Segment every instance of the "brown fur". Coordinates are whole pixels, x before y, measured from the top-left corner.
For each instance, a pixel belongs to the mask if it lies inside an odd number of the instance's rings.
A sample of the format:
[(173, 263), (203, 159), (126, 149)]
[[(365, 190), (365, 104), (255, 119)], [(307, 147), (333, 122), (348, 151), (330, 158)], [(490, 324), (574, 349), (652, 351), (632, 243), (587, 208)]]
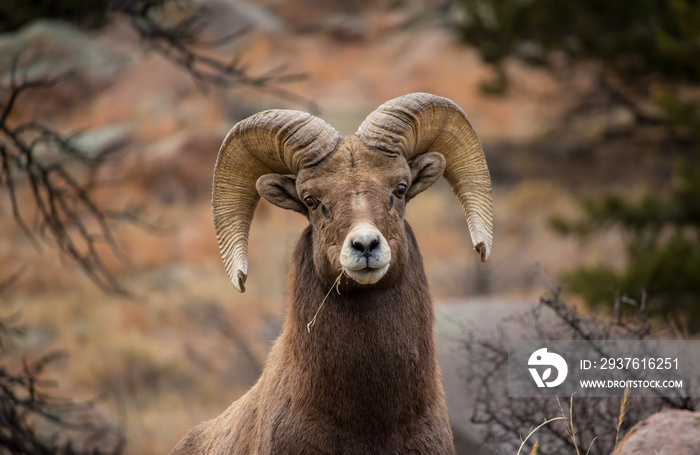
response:
[[(424, 158), (408, 164), (403, 157), (390, 158), (370, 150), (353, 137), (344, 138), (337, 151), (315, 168), (300, 172), (294, 186), (282, 176), (259, 180), (258, 188), (262, 195), (278, 205), (301, 211), (299, 204), (308, 194), (315, 197), (326, 207), (326, 215), (318, 208), (307, 212), (310, 222), (295, 249), (289, 287), (290, 305), (281, 334), (268, 357), (262, 376), (251, 390), (227, 409), (222, 415), (191, 430), (172, 451), (170, 455), (294, 454), (455, 454), (445, 401), (435, 357), (432, 330), (434, 316), (421, 256), (413, 233), (403, 218), (406, 199), (391, 195), (402, 180), (419, 190), (427, 188), (439, 177), (444, 167), (442, 157)], [(361, 286), (346, 278), (341, 279), (340, 294), (331, 293), (311, 334), (305, 329), (340, 270), (339, 249), (348, 231), (355, 223), (370, 220), (388, 240), (392, 253), (391, 265), (386, 275), (375, 285)]]

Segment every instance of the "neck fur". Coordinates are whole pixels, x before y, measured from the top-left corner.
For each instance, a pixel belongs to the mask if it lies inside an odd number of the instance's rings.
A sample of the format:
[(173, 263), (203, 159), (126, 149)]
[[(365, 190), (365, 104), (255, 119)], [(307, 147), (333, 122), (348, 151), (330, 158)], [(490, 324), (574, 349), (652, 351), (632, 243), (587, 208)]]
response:
[(291, 308), (286, 317), (282, 336), (283, 358), (288, 362), (299, 393), (296, 405), (309, 415), (325, 417), (341, 427), (358, 430), (389, 431), (396, 426), (405, 425), (424, 414), (429, 406), (442, 396), (434, 352), (433, 327), (434, 315), (421, 257), (413, 234), (407, 224), (410, 254), (408, 264), (401, 278), (392, 286), (383, 288), (357, 289), (339, 293), (333, 289), (318, 316), (316, 324), (308, 334), (307, 327), (330, 288), (318, 279), (313, 267), (311, 229), (305, 230), (296, 248), (294, 269), (291, 273)]

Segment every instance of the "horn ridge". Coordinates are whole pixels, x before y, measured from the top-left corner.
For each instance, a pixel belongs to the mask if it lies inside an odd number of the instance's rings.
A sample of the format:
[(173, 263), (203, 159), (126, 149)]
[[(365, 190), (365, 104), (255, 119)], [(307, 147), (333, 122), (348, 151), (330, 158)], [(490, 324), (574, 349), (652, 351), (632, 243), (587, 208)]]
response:
[(323, 159), (336, 148), (341, 138), (340, 134), (322, 120), (305, 112), (289, 110), (266, 110), (240, 121), (228, 133), (220, 148), (214, 172), (212, 194), (212, 208), (215, 228), (220, 251), (228, 275), (238, 292), (244, 292), (248, 271), (248, 236), (255, 209), (260, 197), (255, 186), (259, 177), (268, 173), (297, 174), (301, 169), (313, 165)]
[(478, 138), (466, 114), (452, 100), (427, 93), (414, 93), (396, 98), (385, 103), (368, 115), (355, 134), (369, 147), (388, 155), (402, 154), (408, 161), (423, 153), (437, 152), (445, 156), (446, 164), (444, 176), (461, 205), (467, 222), (474, 247), (483, 262), (489, 257), (492, 245), (493, 231), (493, 217), (490, 176), (482, 148)]

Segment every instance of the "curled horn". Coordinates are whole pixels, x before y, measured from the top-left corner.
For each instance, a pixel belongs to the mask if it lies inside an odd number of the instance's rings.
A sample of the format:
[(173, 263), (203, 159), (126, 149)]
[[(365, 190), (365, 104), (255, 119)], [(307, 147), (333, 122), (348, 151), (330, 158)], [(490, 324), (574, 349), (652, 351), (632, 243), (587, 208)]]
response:
[(492, 248), (493, 228), (493, 219), (490, 176), (481, 145), (468, 119), (461, 109), (449, 99), (425, 93), (413, 93), (386, 102), (369, 115), (355, 133), (366, 145), (388, 156), (402, 155), (409, 161), (426, 152), (437, 152), (443, 155), (446, 161), (444, 176), (460, 202), (467, 221), (474, 247), (484, 262), (489, 256)]
[(215, 228), (220, 251), (228, 275), (238, 292), (244, 292), (247, 275), (247, 253), (249, 232), (255, 209), (260, 197), (256, 189), (256, 183), (259, 177), (267, 173), (296, 174), (303, 168), (315, 165), (335, 149), (341, 138), (338, 132), (322, 120), (304, 112), (285, 110), (269, 110), (252, 116), (236, 124), (227, 135), (219, 151), (213, 178), (212, 207)]

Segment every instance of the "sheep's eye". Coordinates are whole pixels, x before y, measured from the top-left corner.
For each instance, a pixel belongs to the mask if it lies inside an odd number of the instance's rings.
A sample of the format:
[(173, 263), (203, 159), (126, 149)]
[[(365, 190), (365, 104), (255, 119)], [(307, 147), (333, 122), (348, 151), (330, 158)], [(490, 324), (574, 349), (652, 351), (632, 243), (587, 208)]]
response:
[(404, 197), (406, 193), (408, 188), (406, 184), (402, 183), (398, 185), (395, 192), (397, 196), (397, 197), (402, 198)]
[(308, 196), (304, 198), (305, 205), (306, 204), (310, 209), (315, 210), (318, 206), (318, 202), (315, 198), (311, 196)]

